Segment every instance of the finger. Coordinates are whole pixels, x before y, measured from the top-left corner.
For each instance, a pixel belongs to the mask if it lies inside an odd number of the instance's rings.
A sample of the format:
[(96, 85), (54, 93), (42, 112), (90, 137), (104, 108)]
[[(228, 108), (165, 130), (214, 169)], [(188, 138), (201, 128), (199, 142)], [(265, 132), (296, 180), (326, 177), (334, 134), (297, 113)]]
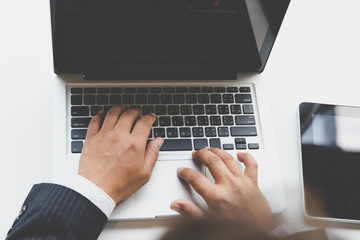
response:
[(195, 189), (195, 191), (201, 195), (204, 199), (206, 201), (213, 196), (214, 193), (214, 189), (215, 185), (207, 178), (202, 174), (192, 169), (188, 168), (179, 168), (178, 171), (178, 176), (186, 182)]
[(197, 205), (190, 201), (186, 199), (180, 199), (173, 201), (170, 206), (171, 209), (181, 214), (181, 215), (190, 217), (195, 218), (200, 218), (205, 217), (205, 214), (202, 209), (200, 209)]
[(99, 111), (91, 120), (88, 127), (86, 138), (96, 135), (100, 130), (101, 126), (101, 123), (104, 116), (104, 111)]
[(129, 109), (125, 111), (124, 111), (120, 118), (119, 119), (114, 129), (117, 131), (125, 132), (130, 134), (132, 127), (134, 124), (134, 123), (140, 114), (140, 110), (138, 109)]
[(161, 138), (159, 137), (157, 138), (152, 140), (147, 144), (145, 152), (144, 165), (145, 170), (150, 173), (151, 173), (155, 165), (158, 158), (159, 152), (160, 149), (164, 142), (165, 141)]
[(207, 149), (202, 149), (193, 153), (193, 159), (199, 161), (200, 161), (207, 166), (209, 170), (215, 181), (216, 182), (220, 182), (226, 178), (227, 176), (231, 174), (231, 173), (222, 160), (215, 154)]
[(156, 118), (155, 114), (149, 114), (145, 115), (137, 121), (132, 131), (132, 135), (137, 138), (147, 140), (152, 126), (154, 123), (156, 119)]
[(224, 163), (229, 170), (233, 175), (238, 177), (242, 175), (242, 173), (239, 166), (233, 156), (226, 152), (226, 151), (216, 148), (211, 148), (208, 150), (212, 152), (215, 154), (220, 157), (220, 158)]
[(258, 165), (255, 159), (250, 154), (246, 153), (242, 153), (238, 152), (237, 155), (239, 161), (244, 163), (245, 167), (244, 175), (248, 177), (254, 181), (257, 182), (258, 174)]
[(106, 131), (110, 131), (114, 128), (118, 121), (120, 116), (123, 111), (123, 107), (118, 106), (116, 107), (112, 107), (106, 115), (102, 126), (101, 131), (108, 132)]

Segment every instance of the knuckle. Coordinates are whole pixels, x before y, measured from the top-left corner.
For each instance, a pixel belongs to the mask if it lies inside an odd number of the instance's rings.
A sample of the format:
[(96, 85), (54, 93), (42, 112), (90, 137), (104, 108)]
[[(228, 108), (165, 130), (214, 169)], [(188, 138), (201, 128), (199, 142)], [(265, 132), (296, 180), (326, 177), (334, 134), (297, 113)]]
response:
[(149, 120), (150, 119), (144, 117), (140, 118), (137, 122), (137, 123), (145, 126), (150, 128), (152, 126), (152, 122), (151, 124)]
[(219, 158), (217, 156), (211, 155), (207, 157), (206, 162), (209, 164), (215, 164), (219, 162)]
[(187, 178), (189, 183), (191, 184), (195, 183), (201, 178), (201, 174), (197, 172), (191, 172), (193, 173), (188, 172), (191, 174), (188, 174), (188, 178)]

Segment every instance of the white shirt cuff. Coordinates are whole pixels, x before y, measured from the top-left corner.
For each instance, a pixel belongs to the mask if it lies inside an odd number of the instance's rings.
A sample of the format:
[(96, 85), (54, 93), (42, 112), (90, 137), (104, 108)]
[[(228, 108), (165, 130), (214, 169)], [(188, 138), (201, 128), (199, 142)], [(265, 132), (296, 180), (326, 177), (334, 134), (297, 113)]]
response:
[(79, 175), (75, 175), (68, 178), (60, 183), (60, 184), (77, 192), (85, 197), (89, 200), (95, 205), (109, 218), (110, 215), (114, 209), (116, 205), (112, 198), (109, 196), (101, 189), (93, 183), (87, 179)]

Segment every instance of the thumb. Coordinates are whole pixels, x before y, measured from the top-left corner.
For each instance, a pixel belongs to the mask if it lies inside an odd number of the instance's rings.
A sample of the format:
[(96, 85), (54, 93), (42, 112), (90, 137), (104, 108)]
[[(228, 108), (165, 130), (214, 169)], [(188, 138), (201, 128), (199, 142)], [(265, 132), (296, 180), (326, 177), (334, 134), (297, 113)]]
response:
[(196, 205), (192, 202), (188, 200), (184, 199), (180, 199), (172, 202), (170, 208), (175, 211), (181, 214), (181, 215), (196, 218), (201, 218), (205, 216), (205, 213)]
[(165, 141), (161, 138), (159, 137), (157, 138), (152, 140), (147, 144), (145, 152), (144, 165), (145, 163), (145, 169), (151, 172), (153, 169), (157, 160), (159, 153), (159, 151), (164, 142)]

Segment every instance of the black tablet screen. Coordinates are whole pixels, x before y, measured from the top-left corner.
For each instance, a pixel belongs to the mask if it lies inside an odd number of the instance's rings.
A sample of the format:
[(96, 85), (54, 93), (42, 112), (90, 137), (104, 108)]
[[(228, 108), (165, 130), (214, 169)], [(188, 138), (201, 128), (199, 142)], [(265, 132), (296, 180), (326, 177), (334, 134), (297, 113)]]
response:
[(302, 155), (303, 176), (305, 196), (305, 205), (307, 214), (314, 217), (320, 217), (346, 219), (360, 220), (360, 108), (308, 103), (301, 103), (300, 108)]

